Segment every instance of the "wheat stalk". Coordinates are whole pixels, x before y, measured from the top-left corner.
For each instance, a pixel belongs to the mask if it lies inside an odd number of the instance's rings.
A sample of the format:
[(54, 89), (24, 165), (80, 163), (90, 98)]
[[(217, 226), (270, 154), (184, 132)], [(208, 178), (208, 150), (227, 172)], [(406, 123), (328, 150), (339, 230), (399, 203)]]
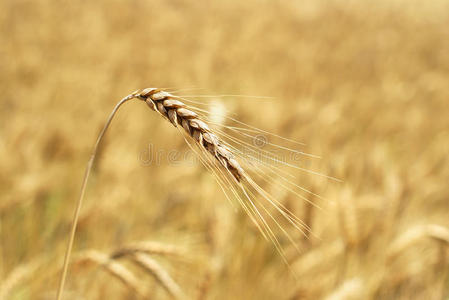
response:
[[(242, 160), (251, 159), (251, 155), (245, 156), (238, 152), (236, 148), (229, 143), (218, 137), (218, 133), (241, 146), (246, 146), (247, 144), (217, 129), (213, 130), (206, 124), (207, 118), (196, 112), (203, 110), (184, 104), (188, 100), (174, 95), (157, 88), (146, 88), (132, 93), (121, 100), (114, 108), (98, 137), (87, 165), (80, 192), (73, 217), (69, 240), (66, 251), (56, 299), (61, 300), (63, 291), (81, 207), (90, 173), (100, 144), (111, 122), (121, 105), (132, 99), (138, 99), (143, 101), (152, 109), (168, 120), (177, 128), (182, 127), (187, 135), (194, 141), (200, 152), (196, 152), (202, 160), (203, 165), (212, 172), (226, 197), (230, 200), (227, 191), (232, 193), (247, 214), (265, 238), (269, 239), (274, 245), (286, 264), (288, 264), (279, 241), (268, 222), (273, 222), (295, 246), (295, 241), (291, 237), (272, 215), (262, 203), (255, 203), (254, 199), (258, 194), (265, 201), (271, 205), (291, 224), (302, 233), (311, 230), (306, 225), (276, 199), (259, 186), (242, 167), (236, 156)], [(261, 161), (259, 167), (252, 163), (253, 172), (259, 172), (266, 175), (271, 179), (270, 173), (280, 172), (279, 167), (267, 167), (266, 162)], [(260, 150), (262, 156), (276, 162), (282, 161), (272, 158), (267, 151)], [(317, 195), (295, 184), (281, 176), (285, 181), (310, 194)], [(298, 154), (312, 156), (305, 153), (278, 146), (282, 149), (286, 149)], [(297, 169), (317, 175), (324, 175), (297, 167)], [(271, 134), (259, 129), (258, 133)], [(186, 139), (187, 144), (192, 147), (191, 143)], [(232, 119), (240, 124), (245, 124), (237, 120)], [(250, 127), (250, 131), (254, 131), (255, 127)], [(296, 193), (294, 193), (304, 199), (310, 201)], [(291, 189), (282, 184), (283, 188)], [(296, 167), (291, 165), (286, 163), (289, 167)], [(242, 135), (248, 136), (247, 132)]]
[(135, 97), (132, 93), (119, 101), (112, 111), (105, 124), (96, 141), (90, 158), (87, 165), (82, 184), (79, 196), (74, 213), (72, 222), (71, 229), (69, 236), (69, 240), (65, 254), (64, 261), (59, 284), (56, 297), (58, 300), (62, 299), (62, 295), (65, 283), (71, 253), (72, 249), (78, 221), (82, 204), (91, 170), (97, 154), (99, 146), (113, 118), (117, 112), (120, 107), (126, 102), (134, 98)]

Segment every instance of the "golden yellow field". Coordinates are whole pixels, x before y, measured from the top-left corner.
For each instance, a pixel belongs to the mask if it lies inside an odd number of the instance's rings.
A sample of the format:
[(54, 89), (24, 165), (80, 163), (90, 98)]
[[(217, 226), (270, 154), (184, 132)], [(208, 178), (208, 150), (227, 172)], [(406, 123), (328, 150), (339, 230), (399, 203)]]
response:
[[(145, 241), (150, 243), (151, 255), (145, 255), (190, 299), (449, 299), (449, 1), (386, 0), (374, 1), (335, 0), (309, 1), (182, 1), (142, 0), (60, 1), (2, 0), (0, 10), (0, 299), (51, 299), (55, 297), (72, 217), (86, 162), (98, 132), (117, 101), (134, 90), (147, 87), (171, 88), (183, 95), (207, 94), (244, 122), (307, 144), (300, 149), (323, 157), (304, 161), (304, 167), (341, 179), (340, 183), (290, 169), (299, 184), (326, 199), (311, 198), (323, 209), (317, 209), (285, 190), (275, 196), (311, 227), (313, 235), (303, 237), (285, 224), (301, 251), (297, 253), (287, 239), (282, 241), (291, 270), (243, 211), (232, 208), (211, 174), (199, 163), (168, 156), (171, 150), (185, 151), (189, 148), (172, 126), (138, 101), (126, 104), (112, 124), (95, 167), (82, 210), (63, 299), (170, 299), (170, 291), (160, 274), (144, 270), (125, 257), (117, 260), (117, 272), (100, 262), (116, 250)], [(225, 94), (261, 96), (272, 98), (221, 97)], [(161, 153), (160, 160), (148, 162), (149, 153)]]

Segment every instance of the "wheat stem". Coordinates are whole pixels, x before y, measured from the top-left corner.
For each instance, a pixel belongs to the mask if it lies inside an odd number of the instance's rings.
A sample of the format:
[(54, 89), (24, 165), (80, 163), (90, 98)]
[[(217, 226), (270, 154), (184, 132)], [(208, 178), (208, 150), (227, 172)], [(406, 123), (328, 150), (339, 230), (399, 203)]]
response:
[(120, 100), (116, 105), (111, 113), (97, 139), (92, 152), (91, 156), (87, 164), (78, 200), (76, 204), (76, 208), (73, 217), (69, 239), (64, 259), (63, 267), (58, 288), (56, 299), (61, 300), (65, 282), (67, 276), (67, 272), (74, 240), (76, 230), (79, 216), (87, 184), (91, 171), (99, 146), (113, 118), (121, 105), (135, 97), (134, 93), (133, 93)]

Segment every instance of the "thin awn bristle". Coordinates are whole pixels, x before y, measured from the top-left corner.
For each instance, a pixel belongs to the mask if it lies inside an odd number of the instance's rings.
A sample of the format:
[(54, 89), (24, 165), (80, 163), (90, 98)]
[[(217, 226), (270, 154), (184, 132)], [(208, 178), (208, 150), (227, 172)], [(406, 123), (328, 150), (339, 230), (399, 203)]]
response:
[(252, 99), (259, 100), (263, 100), (267, 99), (272, 100), (276, 99), (275, 97), (265, 96), (246, 95), (242, 94), (217, 94), (215, 95), (184, 95), (181, 97), (189, 98), (187, 97), (198, 98), (205, 98), (224, 97), (236, 97)]
[[(223, 136), (225, 140), (230, 140), (233, 143), (244, 148), (252, 153), (257, 154), (259, 158), (244, 152), (238, 149), (226, 141), (223, 141), (223, 143), (233, 150), (236, 155), (250, 164), (252, 168), (256, 169), (262, 173), (269, 175), (264, 172), (261, 167), (266, 168), (270, 173), (277, 174), (281, 180), (289, 184), (302, 191), (318, 198), (322, 200), (326, 200), (321, 196), (308, 190), (301, 186), (284, 177), (288, 176), (294, 179), (296, 177), (291, 174), (274, 165), (273, 163), (269, 163), (265, 162), (265, 159), (271, 160), (275, 159), (279, 163), (283, 164), (282, 160), (274, 153), (257, 148), (249, 144), (231, 136), (218, 129), (216, 130)], [(318, 208), (320, 208), (317, 204), (313, 203), (307, 198), (299, 194), (295, 191), (280, 182), (279, 184), (296, 195), (302, 199)], [(253, 172), (257, 175), (259, 175), (259, 172)], [(270, 176), (273, 180), (275, 177)], [(275, 173), (273, 169), (277, 171)], [(281, 174), (285, 175), (283, 176), (279, 174)], [(260, 167), (256, 166), (259, 165)]]

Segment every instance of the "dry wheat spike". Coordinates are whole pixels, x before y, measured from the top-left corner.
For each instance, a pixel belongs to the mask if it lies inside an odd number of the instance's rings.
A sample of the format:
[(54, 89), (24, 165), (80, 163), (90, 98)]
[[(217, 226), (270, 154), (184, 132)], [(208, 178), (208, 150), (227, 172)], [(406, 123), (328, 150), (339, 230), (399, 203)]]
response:
[(156, 111), (166, 118), (176, 127), (180, 125), (184, 128), (185, 132), (191, 136), (197, 143), (217, 159), (223, 167), (227, 169), (239, 183), (245, 177), (245, 173), (236, 159), (229, 149), (225, 146), (204, 121), (200, 119), (197, 113), (190, 109), (186, 104), (181, 101), (181, 98), (155, 88), (148, 88), (134, 94), (136, 98), (144, 100), (152, 110)]
[[(292, 238), (264, 206), (257, 206), (255, 199), (257, 195), (265, 199), (271, 205), (289, 222), (302, 233), (310, 229), (275, 198), (260, 187), (244, 169), (236, 158), (238, 155), (243, 162), (247, 159), (240, 151), (220, 137), (230, 137), (218, 129), (213, 130), (205, 123), (210, 121), (206, 115), (201, 114), (204, 110), (184, 103), (188, 99), (176, 96), (157, 88), (147, 88), (133, 93), (134, 97), (144, 101), (151, 109), (170, 121), (176, 127), (181, 126), (186, 134), (194, 140), (196, 145), (200, 150), (196, 152), (202, 159), (202, 164), (214, 174), (218, 183), (227, 197), (226, 189), (237, 199), (242, 207), (262, 234), (274, 244), (277, 250), (285, 260), (282, 247), (269, 224), (268, 218), (284, 233), (291, 242), (295, 244)], [(248, 168), (258, 168), (254, 163)], [(189, 145), (193, 150), (192, 145), (186, 140)]]
[[(79, 216), (89, 176), (100, 144), (111, 122), (119, 108), (126, 102), (133, 99), (144, 101), (149, 107), (171, 122), (182, 134), (188, 145), (198, 156), (202, 164), (212, 173), (228, 200), (235, 199), (266, 239), (272, 242), (284, 261), (288, 265), (282, 246), (272, 227), (274, 226), (296, 247), (294, 240), (266, 205), (270, 207), (301, 233), (310, 232), (310, 228), (260, 185), (257, 181), (268, 183), (280, 177), (280, 183), (275, 186), (293, 193), (300, 198), (314, 205), (309, 199), (300, 194), (302, 192), (320, 198), (320, 196), (296, 184), (291, 178), (292, 175), (273, 164), (278, 163), (309, 173), (335, 179), (300, 167), (286, 162), (269, 151), (258, 148), (243, 140), (246, 137), (255, 138), (250, 133), (255, 133), (273, 136), (291, 142), (293, 141), (246, 124), (233, 118), (226, 118), (240, 125), (227, 127), (236, 137), (218, 128), (211, 129), (210, 125), (214, 125), (213, 120), (208, 118), (208, 111), (194, 106), (195, 102), (182, 97), (176, 96), (157, 88), (146, 88), (132, 93), (120, 100), (111, 113), (97, 139), (87, 165), (73, 219), (57, 294), (57, 300), (61, 300)], [(298, 151), (282, 146), (269, 143), (270, 146), (296, 154), (313, 157), (313, 155)], [(240, 152), (239, 148), (244, 147), (246, 151)]]

